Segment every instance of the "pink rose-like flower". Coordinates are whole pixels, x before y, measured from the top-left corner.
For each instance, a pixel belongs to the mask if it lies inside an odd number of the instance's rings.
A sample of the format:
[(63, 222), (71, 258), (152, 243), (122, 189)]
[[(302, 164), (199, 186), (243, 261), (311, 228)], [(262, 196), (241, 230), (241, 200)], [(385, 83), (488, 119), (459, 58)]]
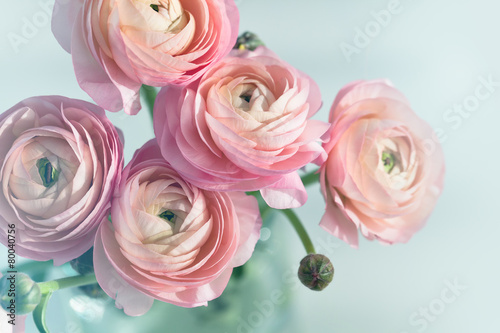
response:
[(328, 158), (321, 170), (321, 179), (322, 191), (326, 201), (326, 211), (320, 224), (325, 230), (356, 247), (358, 243), (358, 228), (367, 239), (376, 239), (388, 244), (408, 241), (414, 233), (423, 227), (434, 207), (443, 187), (445, 166), (443, 152), (437, 140), (431, 149), (423, 144), (428, 140), (434, 140), (435, 136), (433, 129), (413, 112), (406, 98), (387, 81), (358, 81), (345, 86), (339, 93), (331, 109), (330, 120), (332, 124), (330, 141), (324, 145)]
[(274, 208), (289, 208), (301, 206), (307, 199), (307, 194), (296, 170), (311, 162), (322, 163), (326, 156), (318, 140), (329, 129), (329, 124), (310, 119), (322, 104), (319, 88), (313, 80), (281, 60), (266, 47), (260, 47), (255, 51), (235, 51), (212, 68), (197, 82), (184, 88), (172, 87), (161, 89), (155, 104), (155, 133), (165, 159), (187, 179), (199, 187), (222, 191), (234, 190), (247, 191), (260, 190), (267, 203)]
[(102, 107), (111, 111), (118, 111), (123, 108), (127, 114), (136, 114), (140, 109), (139, 90), (142, 84), (159, 87), (171, 84), (186, 84), (197, 79), (213, 64), (229, 53), (237, 38), (239, 19), (239, 13), (233, 0), (56, 0), (51, 29), (62, 47), (72, 54), (76, 77), (81, 87)]
[(116, 301), (116, 306), (123, 309), (127, 315), (141, 315), (148, 311), (155, 299), (185, 307), (200, 306), (221, 295), (229, 280), (233, 267), (242, 265), (250, 258), (259, 237), (261, 220), (256, 199), (241, 192), (223, 193), (202, 190), (185, 181), (163, 158), (155, 140), (151, 140), (138, 150), (123, 172), (121, 183), (112, 204), (112, 222), (103, 223), (99, 229), (94, 246), (94, 264), (97, 280), (105, 292)]
[(108, 216), (112, 194), (121, 174), (123, 163), (123, 146), (117, 130), (106, 117), (104, 110), (90, 103), (58, 96), (46, 96), (26, 99), (0, 115), (0, 163), (1, 167), (0, 216), (0, 242), (5, 245), (12, 244), (8, 237), (15, 237), (15, 250), (18, 255), (39, 261), (54, 260), (54, 264), (60, 265), (81, 255), (92, 247), (97, 227)]

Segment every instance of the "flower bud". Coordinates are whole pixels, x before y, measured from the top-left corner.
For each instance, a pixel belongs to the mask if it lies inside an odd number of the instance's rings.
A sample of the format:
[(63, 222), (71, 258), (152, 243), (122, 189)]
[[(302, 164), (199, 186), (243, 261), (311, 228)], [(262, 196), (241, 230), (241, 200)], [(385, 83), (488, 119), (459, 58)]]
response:
[(319, 254), (310, 254), (301, 260), (300, 265), (298, 272), (298, 276), (303, 285), (314, 291), (320, 291), (326, 288), (332, 280), (334, 275), (334, 268), (330, 260), (326, 256)]
[(32, 280), (29, 276), (23, 273), (16, 273), (14, 274), (7, 274), (0, 279), (0, 306), (8, 313), (12, 313), (18, 315), (23, 315), (31, 313), (41, 301), (41, 292), (37, 283)]
[(265, 45), (259, 38), (256, 34), (247, 31), (240, 35), (238, 38), (235, 46), (234, 49), (254, 51), (257, 47), (261, 46), (265, 46)]

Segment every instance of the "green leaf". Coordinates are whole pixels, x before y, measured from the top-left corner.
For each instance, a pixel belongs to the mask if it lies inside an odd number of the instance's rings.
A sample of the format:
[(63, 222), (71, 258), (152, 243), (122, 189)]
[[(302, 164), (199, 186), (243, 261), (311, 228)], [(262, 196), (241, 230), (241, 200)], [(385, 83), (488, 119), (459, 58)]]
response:
[(302, 176), (301, 179), (305, 187), (306, 187), (313, 184), (319, 183), (320, 173), (319, 175), (319, 170), (315, 170), (311, 172), (310, 172), (307, 174)]
[(47, 327), (45, 319), (46, 315), (46, 311), (49, 300), (52, 295), (52, 292), (49, 292), (43, 295), (42, 294), (42, 298), (39, 304), (35, 309), (33, 313), (33, 318), (36, 326), (40, 332), (41, 333), (50, 333)]
[(156, 98), (158, 92), (155, 87), (148, 86), (146, 85), (142, 85), (140, 92), (149, 110), (151, 117), (151, 119), (154, 119), (153, 114), (154, 110), (154, 106)]

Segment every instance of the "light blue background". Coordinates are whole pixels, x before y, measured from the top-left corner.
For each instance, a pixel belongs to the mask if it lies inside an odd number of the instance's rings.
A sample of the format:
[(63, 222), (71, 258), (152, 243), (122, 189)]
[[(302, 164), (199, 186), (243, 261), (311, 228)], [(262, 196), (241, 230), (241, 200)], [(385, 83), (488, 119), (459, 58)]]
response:
[[(316, 185), (310, 188), (310, 201), (298, 212), (306, 224), (316, 245), (331, 258), (336, 268), (336, 276), (331, 286), (319, 294), (298, 287), (292, 306), (288, 332), (388, 333), (421, 332), (439, 333), (500, 332), (499, 311), (500, 251), (499, 196), (500, 96), (500, 26), (498, 2), (490, 0), (461, 1), (401, 0), (396, 13), (382, 24), (376, 22), (373, 13), (388, 8), (393, 1), (383, 0), (334, 1), (330, 0), (301, 1), (296, 0), (237, 0), (241, 14), (241, 31), (253, 30), (282, 58), (313, 77), (322, 90), (324, 106), (315, 118), (326, 120), (329, 108), (338, 90), (346, 83), (360, 79), (388, 78), (409, 98), (415, 111), (442, 133), (447, 169), (445, 190), (428, 225), (407, 244), (388, 246), (362, 240), (358, 251), (329, 236), (318, 227), (324, 204)], [(0, 5), (0, 75), (1, 79), (0, 110), (5, 110), (26, 97), (54, 94), (89, 100), (88, 96), (80, 90), (74, 77), (70, 56), (61, 49), (53, 37), (41, 5), (51, 0), (33, 0), (28, 3), (4, 2)], [(121, 113), (109, 115), (113, 122), (124, 131), (126, 140), (126, 159), (130, 159), (134, 151), (153, 136), (148, 113), (144, 111), (132, 118)], [(304, 254), (301, 244), (285, 220), (278, 217), (270, 239), (281, 244), (268, 260), (277, 255), (287, 269), (293, 269)], [(445, 115), (457, 117), (452, 108), (473, 100), (482, 77), (497, 82), (490, 97), (481, 100), (473, 112), (464, 113), (452, 122)], [(38, 20), (39, 29), (17, 53), (7, 37), (22, 33), (23, 18), (33, 22), (34, 15)], [(348, 59), (341, 50), (342, 45), (354, 45), (358, 29), (368, 28), (372, 37)], [(448, 304), (439, 299), (452, 297), (446, 286), (455, 281), (467, 288)], [(56, 325), (64, 320), (56, 314), (64, 302), (59, 298), (49, 310), (49, 319)], [(439, 314), (423, 322), (417, 311), (432, 306)], [(102, 332), (112, 332), (105, 324), (114, 325), (110, 316), (102, 325)], [(281, 321), (277, 313), (269, 321)], [(418, 324), (411, 323), (411, 318), (420, 320)], [(58, 332), (65, 331), (62, 323)]]

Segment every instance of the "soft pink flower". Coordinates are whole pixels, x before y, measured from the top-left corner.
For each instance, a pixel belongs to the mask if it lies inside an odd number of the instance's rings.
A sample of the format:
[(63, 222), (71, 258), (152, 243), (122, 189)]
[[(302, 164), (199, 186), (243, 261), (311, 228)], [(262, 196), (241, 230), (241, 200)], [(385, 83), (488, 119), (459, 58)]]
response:
[(136, 114), (140, 109), (139, 90), (142, 84), (160, 87), (172, 84), (186, 84), (197, 79), (213, 64), (229, 53), (236, 41), (239, 21), (239, 13), (233, 0), (56, 0), (51, 29), (62, 47), (72, 55), (76, 76), (81, 87), (102, 107), (111, 111), (118, 111), (123, 108), (127, 114)]
[[(423, 227), (434, 207), (443, 187), (445, 165), (443, 153), (432, 128), (412, 111), (406, 98), (387, 81), (360, 81), (349, 84), (340, 91), (331, 109), (330, 122), (332, 121), (331, 140), (323, 146), (328, 154), (328, 159), (321, 169), (321, 184), (326, 203), (326, 210), (320, 225), (327, 231), (356, 247), (358, 243), (358, 228), (367, 239), (376, 239), (389, 244), (408, 241), (414, 233)], [(432, 145), (424, 144), (432, 141)]]
[(102, 223), (97, 235), (94, 250), (94, 267), (99, 284), (108, 295), (116, 300), (116, 306), (123, 309), (127, 315), (141, 315), (148, 311), (155, 299), (185, 307), (200, 306), (221, 295), (228, 282), (234, 267), (244, 264), (252, 254), (260, 232), (261, 220), (256, 199), (241, 192), (223, 193), (202, 190), (185, 181), (163, 158), (154, 139), (138, 150), (124, 171), (119, 189), (112, 203), (112, 222)]
[(0, 216), (0, 242), (5, 245), (9, 244), (7, 236), (10, 229), (9, 225), (15, 224), (15, 249), (17, 254), (32, 259), (42, 261), (53, 259), (57, 266), (81, 255), (92, 247), (98, 225), (108, 216), (112, 194), (123, 168), (122, 145), (117, 130), (106, 117), (104, 110), (90, 103), (58, 96), (46, 96), (26, 99), (0, 115), (0, 163), (1, 167)]
[(326, 156), (318, 141), (328, 128), (330, 124), (310, 119), (321, 105), (320, 90), (313, 80), (281, 60), (267, 48), (261, 47), (254, 51), (235, 51), (207, 72), (200, 81), (184, 88), (171, 87), (161, 90), (155, 105), (155, 133), (165, 159), (187, 179), (201, 188), (217, 190), (240, 190), (247, 191), (260, 190), (267, 203), (274, 208), (289, 208), (301, 206), (307, 199), (307, 194), (296, 170), (315, 160), (320, 163)]

